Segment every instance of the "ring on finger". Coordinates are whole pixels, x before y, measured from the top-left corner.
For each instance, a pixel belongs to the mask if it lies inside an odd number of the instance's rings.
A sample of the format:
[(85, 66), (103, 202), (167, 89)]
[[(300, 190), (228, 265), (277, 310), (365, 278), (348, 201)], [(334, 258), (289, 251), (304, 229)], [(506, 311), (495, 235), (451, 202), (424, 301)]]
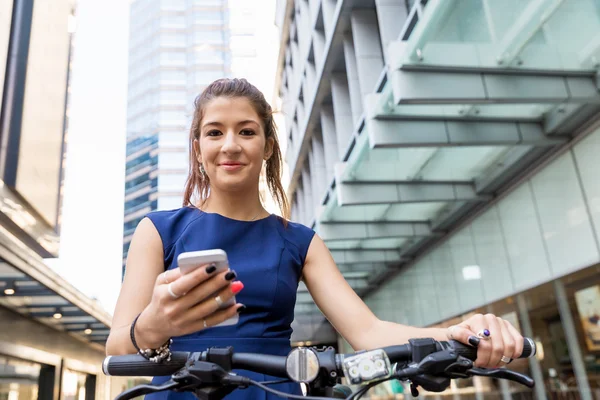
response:
[(208, 326), (206, 320), (207, 319), (203, 319), (203, 324), (204, 328), (208, 328)]
[(507, 357), (503, 355), (500, 360), (503, 363), (507, 364), (511, 362), (511, 358)]
[(218, 306), (221, 307), (223, 304), (223, 302), (220, 296), (221, 295), (218, 295), (214, 298)]
[(180, 297), (180, 295), (175, 294), (172, 289), (172, 284), (173, 284), (172, 282), (168, 284), (167, 288), (168, 292), (172, 297), (176, 299)]
[(491, 333), (490, 332), (488, 329), (483, 329), (477, 333), (477, 336), (482, 339), (485, 340), (490, 340)]

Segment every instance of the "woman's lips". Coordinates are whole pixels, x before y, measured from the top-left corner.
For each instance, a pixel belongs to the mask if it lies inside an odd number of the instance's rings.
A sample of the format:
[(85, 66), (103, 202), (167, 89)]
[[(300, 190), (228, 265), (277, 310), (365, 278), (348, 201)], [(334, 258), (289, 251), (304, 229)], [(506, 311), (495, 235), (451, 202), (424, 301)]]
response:
[(244, 166), (242, 165), (244, 164), (236, 163), (224, 163), (220, 164), (220, 166), (227, 171), (234, 171), (239, 169)]

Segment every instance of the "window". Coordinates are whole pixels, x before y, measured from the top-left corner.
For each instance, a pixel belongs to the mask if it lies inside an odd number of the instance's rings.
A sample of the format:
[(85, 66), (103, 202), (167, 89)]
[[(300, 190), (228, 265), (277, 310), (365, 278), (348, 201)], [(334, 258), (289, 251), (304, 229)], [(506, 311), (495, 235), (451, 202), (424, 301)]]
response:
[(187, 84), (185, 71), (171, 70), (167, 71), (160, 71), (160, 84), (179, 85), (183, 85)]
[(222, 78), (224, 76), (224, 72), (221, 70), (217, 70), (213, 71), (199, 71), (195, 73), (195, 85), (207, 85), (218, 79)]
[(186, 54), (183, 52), (161, 52), (160, 57), (160, 64), (164, 66), (185, 66), (186, 62)]
[(193, 22), (197, 24), (201, 24), (220, 25), (224, 23), (224, 17), (223, 12), (219, 11), (195, 11), (194, 14)]
[(161, 46), (171, 46), (184, 47), (186, 44), (186, 38), (185, 34), (179, 33), (170, 33), (162, 32), (160, 35), (160, 42)]
[(185, 91), (171, 90), (162, 90), (160, 93), (160, 105), (184, 105), (185, 99)]
[(159, 139), (160, 147), (163, 148), (175, 147), (188, 146), (189, 135), (189, 131), (185, 131), (168, 131), (159, 133)]
[(169, 196), (160, 196), (158, 200), (158, 210), (169, 210), (179, 208), (182, 206), (183, 199), (183, 195), (179, 196), (167, 195)]
[(41, 366), (35, 363), (18, 360), (10, 357), (0, 356), (0, 399), (21, 400), (37, 400), (39, 389), (38, 383), (40, 378)]
[(221, 44), (225, 42), (224, 37), (224, 31), (220, 30), (212, 30), (210, 31), (196, 31), (193, 36), (194, 44)]
[(185, 17), (183, 16), (174, 16), (168, 15), (170, 16), (162, 16), (160, 19), (160, 26), (164, 28), (185, 28), (186, 26), (185, 21)]
[[(172, 169), (183, 169), (187, 170), (188, 166), (188, 156), (187, 152), (161, 152), (159, 155), (159, 170)], [(161, 178), (159, 178), (159, 187), (161, 184)]]
[(185, 114), (181, 111), (161, 111), (159, 117), (159, 123), (162, 125), (176, 125), (185, 123)]
[(187, 174), (161, 174), (158, 179), (159, 183), (159, 188), (158, 186), (160, 192), (176, 192), (180, 191), (183, 192), (187, 178)]
[(161, 0), (160, 4), (161, 10), (170, 11), (184, 11), (186, 7), (186, 0)]

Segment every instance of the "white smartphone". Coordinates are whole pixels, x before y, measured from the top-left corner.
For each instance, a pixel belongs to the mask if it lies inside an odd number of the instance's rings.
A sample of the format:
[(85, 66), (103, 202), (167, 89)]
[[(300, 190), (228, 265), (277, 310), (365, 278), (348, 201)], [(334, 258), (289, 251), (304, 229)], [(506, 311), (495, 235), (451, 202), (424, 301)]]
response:
[[(177, 258), (178, 266), (182, 274), (187, 274), (199, 267), (203, 265), (214, 263), (217, 269), (213, 274), (214, 275), (229, 269), (229, 265), (227, 255), (225, 251), (221, 249), (213, 249), (209, 250), (206, 250), (181, 253)], [(239, 315), (237, 314), (231, 318), (213, 326), (213, 327), (235, 325), (239, 319)], [(237, 303), (234, 295), (231, 299), (222, 304), (221, 309), (229, 307)], [(209, 298), (217, 295), (217, 293), (213, 293)]]

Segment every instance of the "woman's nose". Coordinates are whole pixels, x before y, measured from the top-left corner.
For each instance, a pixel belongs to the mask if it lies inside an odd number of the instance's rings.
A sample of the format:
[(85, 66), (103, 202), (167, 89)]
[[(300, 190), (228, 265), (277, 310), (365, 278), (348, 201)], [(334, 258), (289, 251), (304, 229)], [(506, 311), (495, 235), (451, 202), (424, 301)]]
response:
[(227, 152), (235, 152), (239, 151), (241, 147), (240, 146), (237, 140), (237, 136), (233, 133), (227, 133), (225, 136), (225, 140), (223, 145), (222, 147), (222, 151)]

